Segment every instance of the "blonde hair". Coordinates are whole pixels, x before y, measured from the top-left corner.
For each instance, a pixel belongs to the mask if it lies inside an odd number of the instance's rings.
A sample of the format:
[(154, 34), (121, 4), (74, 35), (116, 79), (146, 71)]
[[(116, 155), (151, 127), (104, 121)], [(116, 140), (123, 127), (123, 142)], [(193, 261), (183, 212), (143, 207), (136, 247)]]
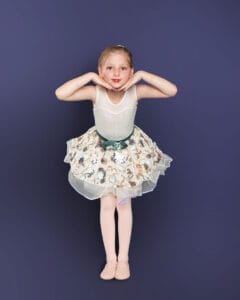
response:
[(133, 68), (133, 63), (132, 54), (125, 46), (119, 45), (113, 45), (106, 47), (101, 53), (98, 59), (98, 66), (102, 65), (106, 59), (108, 55), (112, 53), (121, 51), (125, 53), (127, 55), (128, 59), (128, 61), (130, 68)]

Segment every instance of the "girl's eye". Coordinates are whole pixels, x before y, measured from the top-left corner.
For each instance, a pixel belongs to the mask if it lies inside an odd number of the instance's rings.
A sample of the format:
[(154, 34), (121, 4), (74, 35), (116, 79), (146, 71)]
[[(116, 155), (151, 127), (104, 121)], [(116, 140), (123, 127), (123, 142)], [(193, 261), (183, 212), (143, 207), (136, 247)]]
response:
[[(113, 68), (110, 66), (108, 66), (107, 69), (111, 70)], [(126, 70), (128, 68), (124, 67), (121, 67), (122, 70)]]

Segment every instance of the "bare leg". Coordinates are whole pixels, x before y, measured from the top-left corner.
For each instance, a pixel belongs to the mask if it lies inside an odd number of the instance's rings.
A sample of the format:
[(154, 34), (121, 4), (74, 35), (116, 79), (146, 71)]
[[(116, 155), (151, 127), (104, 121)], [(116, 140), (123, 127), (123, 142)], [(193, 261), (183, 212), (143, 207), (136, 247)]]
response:
[(106, 263), (101, 273), (100, 272), (100, 277), (105, 280), (109, 280), (114, 278), (117, 264), (117, 260), (115, 246), (115, 222), (114, 215), (116, 207), (116, 197), (111, 194), (100, 198), (100, 221), (102, 236), (104, 244), (106, 255)]
[(122, 205), (117, 204), (118, 220), (118, 226), (119, 244), (119, 248), (118, 261), (128, 261), (129, 257), (128, 256), (129, 249), (132, 230), (133, 219), (132, 212), (132, 208), (131, 199), (130, 197), (128, 202)]
[(116, 197), (111, 194), (106, 195), (108, 196), (104, 196), (100, 198), (100, 221), (102, 236), (106, 254), (106, 261), (116, 261), (115, 238), (115, 222), (114, 215), (116, 207)]
[(132, 214), (131, 198), (129, 198), (129, 201), (123, 205), (117, 204), (118, 218), (118, 223), (119, 245), (119, 251), (117, 264), (115, 274), (115, 278), (119, 280), (129, 279), (130, 275), (130, 269), (128, 260), (129, 260), (128, 254), (131, 236), (133, 219)]

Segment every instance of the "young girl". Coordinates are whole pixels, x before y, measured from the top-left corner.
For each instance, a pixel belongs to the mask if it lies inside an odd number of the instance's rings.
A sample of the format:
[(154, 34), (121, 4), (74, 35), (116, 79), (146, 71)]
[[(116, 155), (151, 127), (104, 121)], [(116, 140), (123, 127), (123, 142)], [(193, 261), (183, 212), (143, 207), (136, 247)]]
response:
[[(67, 141), (67, 153), (63, 161), (70, 164), (70, 169), (68, 175), (69, 182), (74, 189), (89, 200), (100, 199), (100, 225), (106, 256), (106, 263), (99, 277), (106, 280), (115, 278), (120, 280), (130, 278), (129, 256), (128, 256), (132, 227), (132, 213), (131, 198), (153, 191), (160, 175), (165, 175), (165, 171), (170, 165), (172, 158), (160, 150), (155, 142), (134, 123), (138, 100), (145, 98), (165, 98), (175, 96), (177, 92), (176, 85), (159, 76), (142, 70), (135, 73), (133, 65), (131, 52), (125, 47), (121, 45), (108, 46), (103, 50), (98, 60), (98, 73), (89, 72), (66, 82), (56, 89), (55, 93), (58, 100), (71, 101), (91, 100), (93, 104), (93, 110), (95, 125), (79, 136)], [(118, 218), (119, 252), (117, 257), (115, 249), (115, 208), (118, 212)], [(142, 79), (149, 84), (135, 84)], [(86, 85), (91, 81), (97, 85)]]

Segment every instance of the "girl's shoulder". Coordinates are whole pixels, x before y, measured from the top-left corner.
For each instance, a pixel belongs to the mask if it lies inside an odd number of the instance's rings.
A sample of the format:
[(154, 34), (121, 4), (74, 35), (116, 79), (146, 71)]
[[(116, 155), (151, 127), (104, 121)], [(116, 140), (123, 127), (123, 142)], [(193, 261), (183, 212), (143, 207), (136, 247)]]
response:
[(138, 100), (142, 99), (146, 97), (146, 93), (148, 89), (148, 85), (146, 84), (136, 84), (136, 90), (137, 100)]
[(104, 92), (104, 88), (97, 84), (96, 85), (92, 85), (93, 91), (92, 90), (93, 96), (93, 98), (91, 99), (94, 105), (95, 103), (96, 105), (96, 98), (99, 97), (100, 94)]
[(88, 85), (90, 93), (91, 93), (91, 99), (90, 99), (94, 105), (96, 103), (96, 99), (98, 91), (99, 86), (97, 85)]

